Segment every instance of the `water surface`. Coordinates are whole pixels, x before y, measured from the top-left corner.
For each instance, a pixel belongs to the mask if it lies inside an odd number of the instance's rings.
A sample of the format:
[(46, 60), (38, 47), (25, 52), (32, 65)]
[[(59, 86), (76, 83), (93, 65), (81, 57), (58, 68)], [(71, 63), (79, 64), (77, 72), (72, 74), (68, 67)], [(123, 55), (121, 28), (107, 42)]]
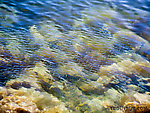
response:
[[(149, 62), (150, 58), (150, 43), (149, 45), (150, 37), (150, 0), (60, 0), (1, 0), (0, 3), (0, 77), (0, 86), (5, 87), (10, 87), (17, 90), (22, 87), (28, 88), (37, 86), (31, 86), (27, 83), (12, 83), (11, 80), (13, 81), (23, 78), (30, 83), (32, 78), (34, 82), (40, 84), (38, 91), (39, 90), (51, 94), (56, 97), (65, 104), (65, 107), (71, 112), (99, 112), (106, 111), (105, 104), (110, 105), (117, 105), (125, 104), (122, 102), (117, 102), (116, 99), (111, 98), (110, 95), (119, 95), (121, 99), (123, 93), (130, 96), (131, 92), (143, 94), (149, 94), (150, 90), (149, 82), (150, 72), (150, 66)], [(99, 103), (96, 108), (95, 102)]]

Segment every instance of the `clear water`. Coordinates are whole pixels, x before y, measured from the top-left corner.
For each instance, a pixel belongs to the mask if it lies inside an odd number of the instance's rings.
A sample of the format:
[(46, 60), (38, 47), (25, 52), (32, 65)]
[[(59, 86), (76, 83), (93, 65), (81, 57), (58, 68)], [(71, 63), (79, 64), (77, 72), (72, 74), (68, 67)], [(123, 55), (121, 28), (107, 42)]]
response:
[[(150, 48), (149, 44), (150, 38), (150, 0), (20, 0), (0, 0), (0, 49), (0, 85), (5, 86), (6, 82), (17, 77), (22, 75), (25, 69), (34, 67), (36, 63), (43, 61), (56, 80), (56, 81), (65, 80), (75, 85), (87, 95), (103, 95), (97, 90), (85, 91), (78, 85), (84, 81), (89, 82), (98, 80), (99, 76), (115, 76), (118, 82), (113, 82), (106, 84), (106, 87), (126, 92), (128, 89), (127, 85), (134, 85), (138, 87), (140, 93), (150, 92), (150, 88), (145, 84), (149, 83), (142, 78), (150, 78), (150, 72), (149, 62), (150, 58)], [(129, 59), (134, 62), (147, 62), (147, 68), (144, 63), (142, 67), (136, 68), (132, 74), (125, 74), (126, 66), (123, 66), (125, 71), (118, 71), (107, 73), (103, 73), (103, 66), (113, 66), (113, 64), (122, 65), (116, 63)], [(134, 72), (135, 75), (131, 77)]]

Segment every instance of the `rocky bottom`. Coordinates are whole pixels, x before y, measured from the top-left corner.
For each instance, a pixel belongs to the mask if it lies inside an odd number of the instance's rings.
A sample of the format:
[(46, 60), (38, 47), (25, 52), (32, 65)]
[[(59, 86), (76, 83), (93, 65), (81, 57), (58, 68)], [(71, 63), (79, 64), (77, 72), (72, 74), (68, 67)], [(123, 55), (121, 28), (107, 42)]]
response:
[[(65, 32), (61, 32), (53, 22), (41, 22), (42, 24), (38, 26), (34, 25), (29, 28), (33, 39), (29, 42), (31, 46), (29, 52), (22, 52), (18, 48), (21, 44), (16, 42), (10, 45), (9, 43), (5, 46), (0, 47), (0, 97), (0, 113), (146, 113), (150, 112), (150, 65), (149, 61), (150, 57), (150, 43), (133, 32), (126, 29), (119, 28), (114, 30), (115, 25), (111, 23), (112, 21), (108, 21), (108, 25), (103, 24), (100, 22), (105, 20), (105, 18), (96, 18), (97, 14), (90, 13), (95, 16), (91, 18), (84, 16), (79, 21), (75, 21), (72, 30)], [(109, 13), (109, 17), (114, 16)], [(94, 8), (90, 10), (93, 12)], [(84, 11), (89, 13), (89, 11)]]

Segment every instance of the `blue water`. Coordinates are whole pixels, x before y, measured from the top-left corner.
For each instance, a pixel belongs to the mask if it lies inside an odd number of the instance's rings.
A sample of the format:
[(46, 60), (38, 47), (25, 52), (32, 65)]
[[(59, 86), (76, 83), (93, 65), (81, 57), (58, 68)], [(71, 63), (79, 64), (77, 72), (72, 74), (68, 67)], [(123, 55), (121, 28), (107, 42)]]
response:
[[(100, 7), (104, 5), (108, 6), (114, 9), (122, 15), (127, 23), (134, 21), (132, 22), (137, 21), (133, 28), (132, 24), (133, 25), (132, 23), (130, 25), (135, 32), (139, 33), (141, 28), (148, 29), (149, 31), (150, 23), (150, 18), (149, 20), (150, 14), (149, 15), (150, 7), (150, 1), (148, 0), (97, 0), (63, 0), (59, 1), (55, 0), (21, 0), (23, 1), (15, 0), (1, 0), (0, 6), (1, 8), (0, 14), (1, 16), (1, 26), (4, 26), (18, 28), (27, 28), (33, 24), (37, 24), (42, 21), (47, 20), (51, 20), (58, 24), (62, 26), (64, 30), (72, 28), (71, 24), (73, 23), (74, 19), (77, 19), (81, 17), (80, 11), (84, 10), (84, 9), (97, 6)], [(147, 30), (145, 33), (146, 35), (150, 36), (150, 35)]]
[[(24, 95), (30, 99), (34, 94), (36, 102), (35, 102), (41, 111), (49, 109), (49, 104), (53, 106), (53, 103), (47, 103), (47, 99), (49, 94), (57, 97), (56, 101), (62, 101), (67, 109), (77, 113), (84, 112), (91, 113), (96, 113), (107, 112), (105, 108), (105, 104), (119, 106), (122, 100), (128, 102), (129, 100), (122, 98), (124, 94), (131, 97), (131, 101), (135, 97), (129, 92), (134, 92), (138, 96), (139, 93), (144, 95), (144, 102), (148, 101), (146, 93), (149, 94), (150, 90), (150, 65), (149, 64), (150, 58), (150, 0), (0, 0), (0, 90), (3, 89), (2, 94), (0, 91), (0, 107), (2, 99), (6, 107), (10, 104), (4, 101), (14, 95), (17, 97), (9, 101), (10, 103), (19, 98), (16, 95), (25, 90), (21, 95)], [(43, 100), (42, 101), (44, 107), (39, 107), (39, 100)], [(28, 95), (31, 91), (35, 92), (32, 96)], [(25, 112), (20, 107), (18, 112)], [(142, 101), (140, 96), (135, 99)], [(4, 92), (8, 93), (3, 99)], [(54, 100), (51, 95), (49, 99)], [(26, 105), (26, 100), (22, 105)], [(27, 94), (28, 88), (30, 92)], [(10, 92), (14, 92), (17, 94), (14, 94)], [(43, 95), (41, 98), (39, 94)], [(55, 108), (59, 107), (54, 105)], [(134, 108), (137, 105), (133, 105)]]
[[(38, 25), (44, 22), (50, 22), (48, 21), (54, 22), (60, 32), (65, 33), (74, 30), (73, 26), (76, 20), (81, 20), (83, 12), (87, 11), (91, 8), (97, 7), (97, 11), (101, 11), (104, 6), (110, 8), (116, 11), (120, 15), (116, 15), (112, 21), (117, 27), (113, 30), (120, 28), (131, 30), (141, 37), (149, 42), (150, 40), (150, 0), (20, 0), (1, 0), (0, 3), (0, 45), (4, 47), (11, 43), (16, 45), (16, 40), (19, 44), (18, 48), (20, 49), (22, 55), (29, 54), (32, 56), (33, 51), (37, 50), (37, 47), (31, 45), (31, 41), (33, 38), (29, 30), (31, 26), (36, 25), (40, 28)], [(0, 72), (2, 75), (1, 79), (2, 84), (11, 76), (12, 79), (16, 73), (21, 72), (22, 68), (27, 67), (28, 64), (24, 64), (26, 63), (21, 61), (24, 59), (19, 56), (20, 62), (22, 63), (16, 64), (5, 64), (1, 66)], [(12, 61), (12, 59), (15, 59), (13, 55), (9, 54), (10, 53), (6, 51), (1, 51), (1, 56), (5, 56)], [(149, 51), (145, 51), (147, 52), (142, 54), (144, 58), (149, 60), (148, 56), (150, 55)], [(130, 49), (125, 45), (121, 45), (124, 47), (119, 50), (121, 51), (129, 51)], [(108, 23), (106, 19), (104, 23), (102, 20), (101, 24)], [(119, 45), (115, 44), (117, 48), (121, 46)], [(53, 46), (57, 48), (57, 45), (53, 45)], [(7, 75), (4, 79), (3, 75)], [(85, 13), (88, 18), (89, 15)], [(102, 11), (107, 11), (107, 8), (106, 9)], [(7, 53), (4, 55), (5, 52)], [(30, 63), (33, 65), (35, 64)], [(113, 54), (116, 52), (112, 53)]]

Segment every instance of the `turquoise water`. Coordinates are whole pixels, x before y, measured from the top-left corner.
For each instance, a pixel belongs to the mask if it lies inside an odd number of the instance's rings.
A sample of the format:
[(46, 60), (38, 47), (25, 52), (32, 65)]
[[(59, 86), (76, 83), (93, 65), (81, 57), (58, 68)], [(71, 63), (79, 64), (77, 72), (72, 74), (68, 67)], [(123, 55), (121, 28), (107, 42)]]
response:
[[(64, 102), (73, 103), (75, 106), (80, 108), (80, 112), (88, 111), (89, 113), (93, 111), (87, 110), (85, 102), (86, 99), (92, 100), (95, 97), (100, 99), (107, 94), (109, 89), (114, 89), (120, 93), (127, 93), (134, 91), (143, 94), (150, 92), (149, 77), (150, 79), (150, 66), (149, 62), (150, 58), (150, 0), (20, 0), (1, 0), (0, 3), (0, 86), (8, 86), (10, 79), (14, 80), (20, 77), (35, 78), (39, 83), (44, 91), (55, 96)], [(69, 94), (60, 88), (53, 89), (49, 90), (52, 84), (52, 81), (61, 84), (67, 84)], [(15, 83), (10, 87), (17, 90), (21, 87), (30, 88), (25, 85)], [(68, 108), (72, 110), (76, 110), (72, 106), (65, 103)], [(76, 102), (70, 99), (73, 94), (74, 98), (78, 98)], [(93, 112), (95, 113), (102, 110), (97, 109)], [(76, 89), (82, 92), (82, 94), (77, 93)], [(43, 73), (48, 73), (48, 79), (46, 74), (45, 76)], [(34, 74), (29, 71), (31, 70), (35, 72)], [(41, 70), (36, 67), (41, 66)], [(50, 81), (50, 75), (53, 79)], [(41, 78), (38, 78), (39, 74)], [(90, 109), (95, 109), (91, 107)]]

